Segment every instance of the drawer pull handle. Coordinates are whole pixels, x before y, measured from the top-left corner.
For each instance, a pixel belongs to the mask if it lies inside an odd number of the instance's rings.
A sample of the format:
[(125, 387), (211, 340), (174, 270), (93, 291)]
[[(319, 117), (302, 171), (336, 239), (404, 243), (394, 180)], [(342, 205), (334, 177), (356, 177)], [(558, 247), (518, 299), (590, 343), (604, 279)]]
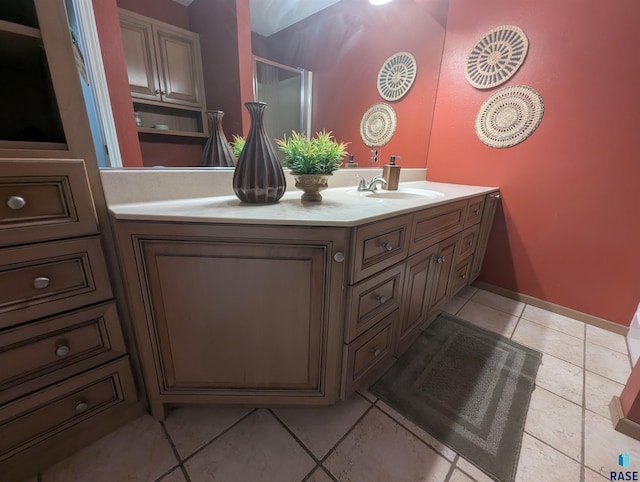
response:
[(66, 344), (59, 344), (56, 348), (55, 352), (56, 356), (61, 357), (63, 357), (69, 354), (71, 350), (70, 351), (70, 347)]
[(341, 263), (343, 262), (345, 258), (343, 253), (341, 252), (336, 252), (334, 255), (334, 260), (339, 263)]
[(378, 357), (380, 355), (381, 351), (375, 347), (370, 350), (371, 355), (372, 353), (374, 357)]
[(375, 295), (374, 293), (374, 295), (378, 302), (382, 305), (386, 303), (387, 302), (387, 298), (383, 295)]
[(393, 245), (389, 242), (383, 242), (382, 245), (386, 251), (392, 251), (393, 249)]
[(80, 401), (76, 404), (75, 408), (75, 412), (79, 414), (82, 413), (86, 412), (89, 407), (89, 405), (84, 401)]
[(50, 282), (50, 279), (46, 277), (38, 277), (33, 280), (33, 287), (36, 289), (43, 289), (48, 287)]
[(14, 210), (18, 210), (23, 208), (26, 204), (26, 200), (21, 196), (11, 196), (7, 201), (7, 205), (10, 209)]

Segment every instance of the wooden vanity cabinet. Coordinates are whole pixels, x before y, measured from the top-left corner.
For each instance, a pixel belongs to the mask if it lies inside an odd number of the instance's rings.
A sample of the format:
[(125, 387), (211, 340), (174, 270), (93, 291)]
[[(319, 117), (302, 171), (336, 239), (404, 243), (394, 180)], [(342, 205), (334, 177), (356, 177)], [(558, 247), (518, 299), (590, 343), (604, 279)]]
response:
[(500, 193), (496, 192), (487, 195), (485, 205), (482, 216), (475, 254), (470, 271), (469, 283), (473, 282), (479, 276), (486, 251), (486, 249), (493, 222), (498, 204), (501, 197)]
[(173, 403), (206, 403), (259, 405), (329, 405), (337, 399), (339, 389), (343, 302), (347, 263), (344, 257), (348, 247), (348, 230), (323, 228), (316, 229), (264, 226), (118, 222), (118, 235), (122, 264), (131, 301), (152, 411), (155, 418), (163, 420), (167, 406)]
[(0, 95), (5, 115), (0, 123), (0, 482), (14, 482), (34, 475), (144, 413), (132, 371), (132, 341), (120, 319), (128, 314), (119, 292), (116, 258), (99, 171), (68, 23), (64, 0), (21, 0), (17, 2), (0, 2), (0, 63), (3, 69), (4, 93)]

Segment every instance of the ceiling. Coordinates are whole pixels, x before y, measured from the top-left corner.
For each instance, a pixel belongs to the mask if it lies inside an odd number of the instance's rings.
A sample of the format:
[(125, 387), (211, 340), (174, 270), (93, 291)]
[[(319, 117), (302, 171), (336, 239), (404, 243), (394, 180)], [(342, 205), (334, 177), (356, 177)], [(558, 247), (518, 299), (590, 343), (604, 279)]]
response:
[[(251, 30), (263, 36), (269, 36), (315, 13), (336, 3), (341, 0), (250, 0), (251, 24)], [(172, 0), (184, 6), (189, 6), (194, 0)]]

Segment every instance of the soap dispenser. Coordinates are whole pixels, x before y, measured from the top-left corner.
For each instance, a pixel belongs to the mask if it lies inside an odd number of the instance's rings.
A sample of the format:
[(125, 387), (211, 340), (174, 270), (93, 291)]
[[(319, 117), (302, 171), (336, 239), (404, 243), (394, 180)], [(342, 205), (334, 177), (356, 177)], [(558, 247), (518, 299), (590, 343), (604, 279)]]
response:
[(353, 154), (349, 154), (347, 163), (342, 166), (345, 168), (356, 168), (359, 166), (358, 165), (354, 160), (354, 156)]
[(390, 158), (390, 164), (383, 166), (383, 177), (386, 181), (386, 185), (382, 185), (383, 189), (390, 190), (396, 190), (398, 189), (401, 166), (396, 165), (396, 159), (400, 157), (392, 155)]

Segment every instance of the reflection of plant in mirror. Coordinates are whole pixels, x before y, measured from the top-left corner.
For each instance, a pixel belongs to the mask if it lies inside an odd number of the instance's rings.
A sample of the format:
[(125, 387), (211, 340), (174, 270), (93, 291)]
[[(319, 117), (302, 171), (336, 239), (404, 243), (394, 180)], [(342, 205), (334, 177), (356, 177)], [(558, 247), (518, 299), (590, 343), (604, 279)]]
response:
[(234, 135), (231, 142), (230, 143), (232, 150), (237, 160), (238, 159), (239, 159), (243, 149), (246, 142), (246, 139), (243, 137), (238, 135)]
[(339, 143), (334, 139), (330, 132), (323, 131), (317, 132), (315, 137), (309, 139), (305, 135), (292, 131), (291, 137), (284, 136), (283, 139), (276, 139), (276, 142), (280, 148), (286, 155), (282, 162), (284, 166), (290, 168), (294, 174), (330, 174), (337, 170), (342, 164), (342, 160), (345, 156), (348, 143), (343, 142)]

